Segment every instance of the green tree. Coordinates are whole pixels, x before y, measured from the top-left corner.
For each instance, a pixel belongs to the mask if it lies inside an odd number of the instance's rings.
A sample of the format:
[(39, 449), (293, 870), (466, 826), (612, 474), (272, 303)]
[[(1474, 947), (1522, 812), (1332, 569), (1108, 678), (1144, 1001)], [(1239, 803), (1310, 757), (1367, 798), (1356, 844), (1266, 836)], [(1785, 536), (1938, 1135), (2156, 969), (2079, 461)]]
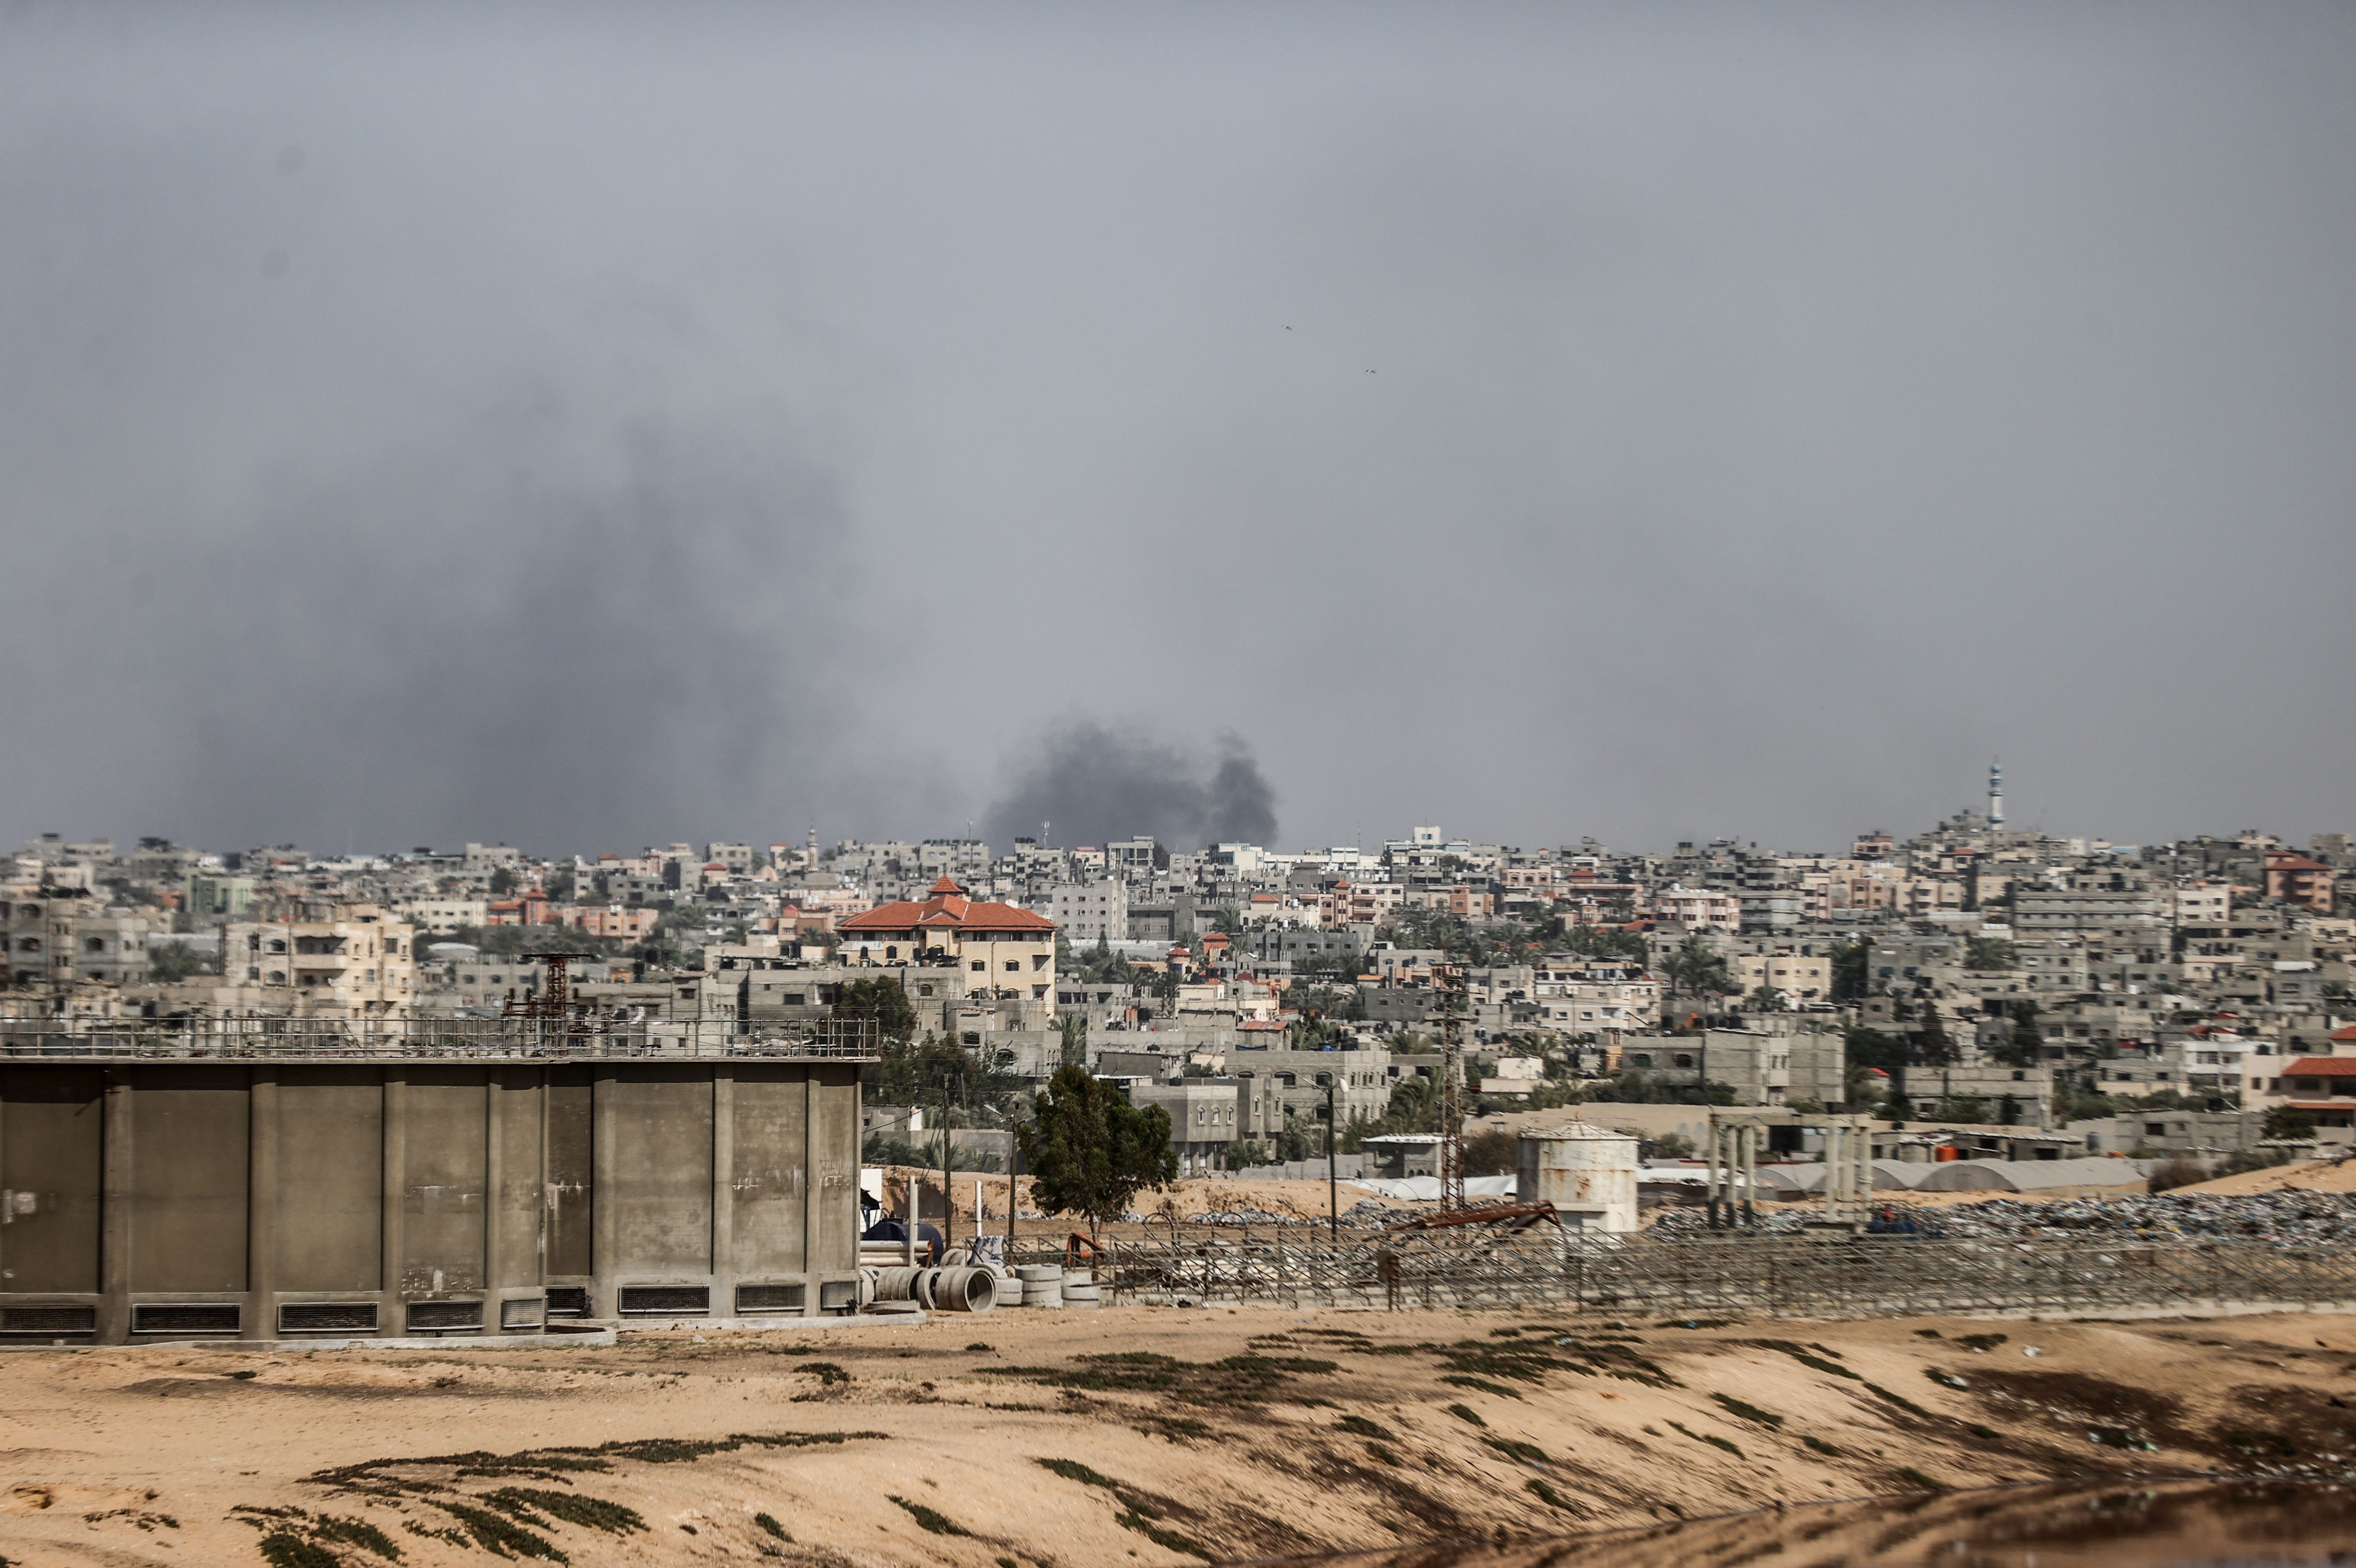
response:
[(885, 1041), (906, 1041), (914, 1036), (917, 1026), (916, 1014), (899, 979), (887, 976), (845, 982), (839, 989), (833, 1014), (839, 1018), (873, 1019)]
[(1889, 1115), (1904, 1116), (1904, 1078), (1906, 1050), (1898, 1039), (1883, 1031), (1862, 1025), (1852, 1025), (1844, 1033), (1846, 1103), (1861, 1110), (1874, 1099), (1867, 1091), (1871, 1082), (1871, 1070), (1878, 1069), (1888, 1075), (1888, 1096), (1894, 1105), (1887, 1108)]
[(2314, 1138), (2318, 1124), (2312, 1113), (2291, 1105), (2278, 1105), (2266, 1111), (2262, 1125), (2263, 1136), (2267, 1139), (2286, 1141), (2307, 1141)]
[(1086, 1066), (1087, 1024), (1086, 1016), (1073, 1012), (1059, 1019), (1056, 1026), (1059, 1038), (1059, 1064), (1063, 1066)]
[(489, 879), (489, 891), (496, 896), (504, 897), (513, 892), (518, 885), (518, 875), (509, 867), (503, 865), (494, 869)]
[(1037, 1197), (1050, 1211), (1079, 1213), (1087, 1218), (1092, 1233), (1124, 1212), (1139, 1189), (1164, 1187), (1177, 1178), (1177, 1157), (1171, 1145), (1171, 1118), (1162, 1107), (1136, 1107), (1115, 1087), (1092, 1076), (1081, 1066), (1059, 1068), (1046, 1092), (1034, 1098), (1033, 1120), (1016, 1129), (1024, 1168), (1033, 1175)]
[(179, 981), (198, 976), (218, 973), (216, 960), (195, 952), (185, 941), (175, 941), (152, 949), (149, 954), (150, 975), (154, 980), (166, 983)]
[(1724, 995), (1733, 987), (1725, 958), (1716, 953), (1697, 933), (1688, 936), (1683, 945), (1671, 955), (1663, 966), (1673, 997), (1681, 992), (1692, 996)]
[(1934, 1002), (1926, 1001), (1922, 1012), (1922, 1022), (1916, 1034), (1914, 1044), (1916, 1061), (1929, 1066), (1950, 1066), (1960, 1061), (1960, 1053), (1946, 1031), (1941, 1011)]
[(1869, 976), (1870, 938), (1860, 938), (1855, 942), (1836, 944), (1831, 951), (1831, 999), (1837, 1002), (1852, 1002), (1861, 999), (1870, 989)]
[(1745, 1008), (1753, 1012), (1779, 1012), (1788, 1010), (1788, 1003), (1783, 994), (1770, 985), (1763, 983), (1745, 998)]
[(2000, 971), (2017, 967), (2017, 950), (2011, 942), (1999, 938), (1975, 936), (1967, 939), (1964, 967), (1976, 971)]
[(1618, 955), (1641, 963), (1650, 956), (1643, 933), (1615, 926), (1589, 924), (1570, 925), (1562, 932), (1561, 939), (1564, 948), (1571, 953), (1590, 956)]
[(2002, 1063), (2016, 1068), (2026, 1068), (2036, 1064), (2042, 1055), (2043, 1035), (2037, 1022), (2040, 1008), (2032, 1001), (2023, 1001), (2016, 1008), (2012, 1028), (2005, 1042), (1990, 1053)]

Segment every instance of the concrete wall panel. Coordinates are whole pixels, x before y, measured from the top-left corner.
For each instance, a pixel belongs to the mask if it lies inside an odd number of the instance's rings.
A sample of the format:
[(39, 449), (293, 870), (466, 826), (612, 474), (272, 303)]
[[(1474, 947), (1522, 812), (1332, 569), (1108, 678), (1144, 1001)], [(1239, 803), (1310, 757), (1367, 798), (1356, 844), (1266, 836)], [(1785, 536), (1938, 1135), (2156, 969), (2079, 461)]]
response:
[(285, 1291), (374, 1293), (381, 1289), (383, 1090), (380, 1072), (363, 1067), (288, 1068), (279, 1069), (277, 1096), (279, 1124), (276, 1288)]
[(747, 1066), (736, 1068), (733, 1097), (733, 1270), (737, 1276), (753, 1280), (805, 1271), (804, 1243), (806, 1072), (782, 1067)]
[(594, 1274), (594, 1193), (593, 1146), (593, 1070), (586, 1066), (561, 1066), (548, 1070), (546, 1127), (548, 1146), (545, 1176), (548, 1192), (546, 1275), (552, 1277), (584, 1277)]
[(827, 1065), (805, 1069), (818, 1077), (818, 1124), (809, 1163), (818, 1189), (816, 1249), (810, 1265), (814, 1271), (837, 1272), (857, 1268), (857, 1186), (860, 1163), (860, 1088), (856, 1067)]
[(0, 1292), (95, 1293), (100, 1289), (101, 1209), (104, 1074), (96, 1069), (43, 1067), (0, 1070)]
[(408, 1074), (404, 1176), (403, 1263), (400, 1288), (405, 1296), (478, 1291), (485, 1285), (487, 1136), (486, 1072), (482, 1071), (412, 1069)]
[(498, 1157), (495, 1203), (493, 1284), (504, 1286), (530, 1285), (541, 1282), (543, 1189), (542, 1177), (542, 1096), (540, 1070), (529, 1068), (494, 1070), (492, 1076), (492, 1135)]
[(248, 1073), (242, 1069), (138, 1069), (132, 1079), (132, 1211), (129, 1217), (129, 1289), (135, 1293), (240, 1293), (247, 1288), (248, 1189), (251, 1091)]
[(615, 1072), (611, 1115), (616, 1170), (629, 1174), (628, 1185), (621, 1193), (599, 1193), (599, 1202), (612, 1207), (616, 1257), (596, 1260), (603, 1276), (650, 1276), (707, 1274), (712, 1270), (712, 1074), (708, 1068), (623, 1067)]

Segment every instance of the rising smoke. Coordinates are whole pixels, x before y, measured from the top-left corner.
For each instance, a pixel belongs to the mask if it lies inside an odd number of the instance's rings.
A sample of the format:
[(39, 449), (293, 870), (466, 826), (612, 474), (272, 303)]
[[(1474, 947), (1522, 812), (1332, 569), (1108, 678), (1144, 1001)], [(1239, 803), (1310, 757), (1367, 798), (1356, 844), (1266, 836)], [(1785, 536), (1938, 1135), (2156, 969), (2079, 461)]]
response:
[(1275, 795), (1249, 749), (1237, 736), (1223, 736), (1215, 764), (1133, 728), (1112, 729), (1092, 720), (1077, 720), (1052, 731), (1032, 750), (1012, 785), (991, 807), (987, 820), (989, 841), (1002, 848), (1017, 837), (1034, 837), (1049, 823), (1053, 841), (1066, 846), (1106, 843), (1108, 839), (1149, 834), (1169, 847), (1188, 850), (1217, 841), (1271, 842), (1276, 832)]

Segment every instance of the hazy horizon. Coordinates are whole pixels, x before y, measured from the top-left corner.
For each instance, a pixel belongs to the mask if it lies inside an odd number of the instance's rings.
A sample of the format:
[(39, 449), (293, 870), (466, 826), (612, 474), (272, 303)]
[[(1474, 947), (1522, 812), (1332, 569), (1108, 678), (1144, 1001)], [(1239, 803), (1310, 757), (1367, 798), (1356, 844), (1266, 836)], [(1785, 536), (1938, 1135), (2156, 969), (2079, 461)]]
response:
[(0, 18), (1, 845), (44, 832), (369, 851), (477, 839), (584, 854), (677, 838), (926, 837), (1033, 821), (1258, 828), (1282, 845), (1372, 844), (1429, 821), (1475, 841), (1657, 848), (1715, 837), (1827, 851), (1977, 805), (1989, 757), (2004, 759), (2013, 822), (2136, 844), (2260, 827), (2293, 843), (2350, 827), (2344, 597), (2356, 560), (2356, 12), (2326, 5), (1184, 7), (27, 6)]

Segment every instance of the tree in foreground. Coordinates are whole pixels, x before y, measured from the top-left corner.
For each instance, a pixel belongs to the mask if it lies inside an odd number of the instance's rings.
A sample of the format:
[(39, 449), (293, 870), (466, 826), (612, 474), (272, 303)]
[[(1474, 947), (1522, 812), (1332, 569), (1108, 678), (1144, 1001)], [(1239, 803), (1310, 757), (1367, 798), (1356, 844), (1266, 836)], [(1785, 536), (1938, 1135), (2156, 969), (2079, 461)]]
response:
[(1177, 1179), (1177, 1165), (1168, 1113), (1161, 1107), (1136, 1107), (1116, 1088), (1094, 1077), (1082, 1066), (1065, 1066), (1055, 1074), (1046, 1092), (1035, 1097), (1033, 1120), (1016, 1130), (1024, 1168), (1034, 1180), (1034, 1195), (1050, 1212), (1075, 1212), (1086, 1216), (1092, 1234), (1126, 1211), (1138, 1190), (1164, 1187)]

